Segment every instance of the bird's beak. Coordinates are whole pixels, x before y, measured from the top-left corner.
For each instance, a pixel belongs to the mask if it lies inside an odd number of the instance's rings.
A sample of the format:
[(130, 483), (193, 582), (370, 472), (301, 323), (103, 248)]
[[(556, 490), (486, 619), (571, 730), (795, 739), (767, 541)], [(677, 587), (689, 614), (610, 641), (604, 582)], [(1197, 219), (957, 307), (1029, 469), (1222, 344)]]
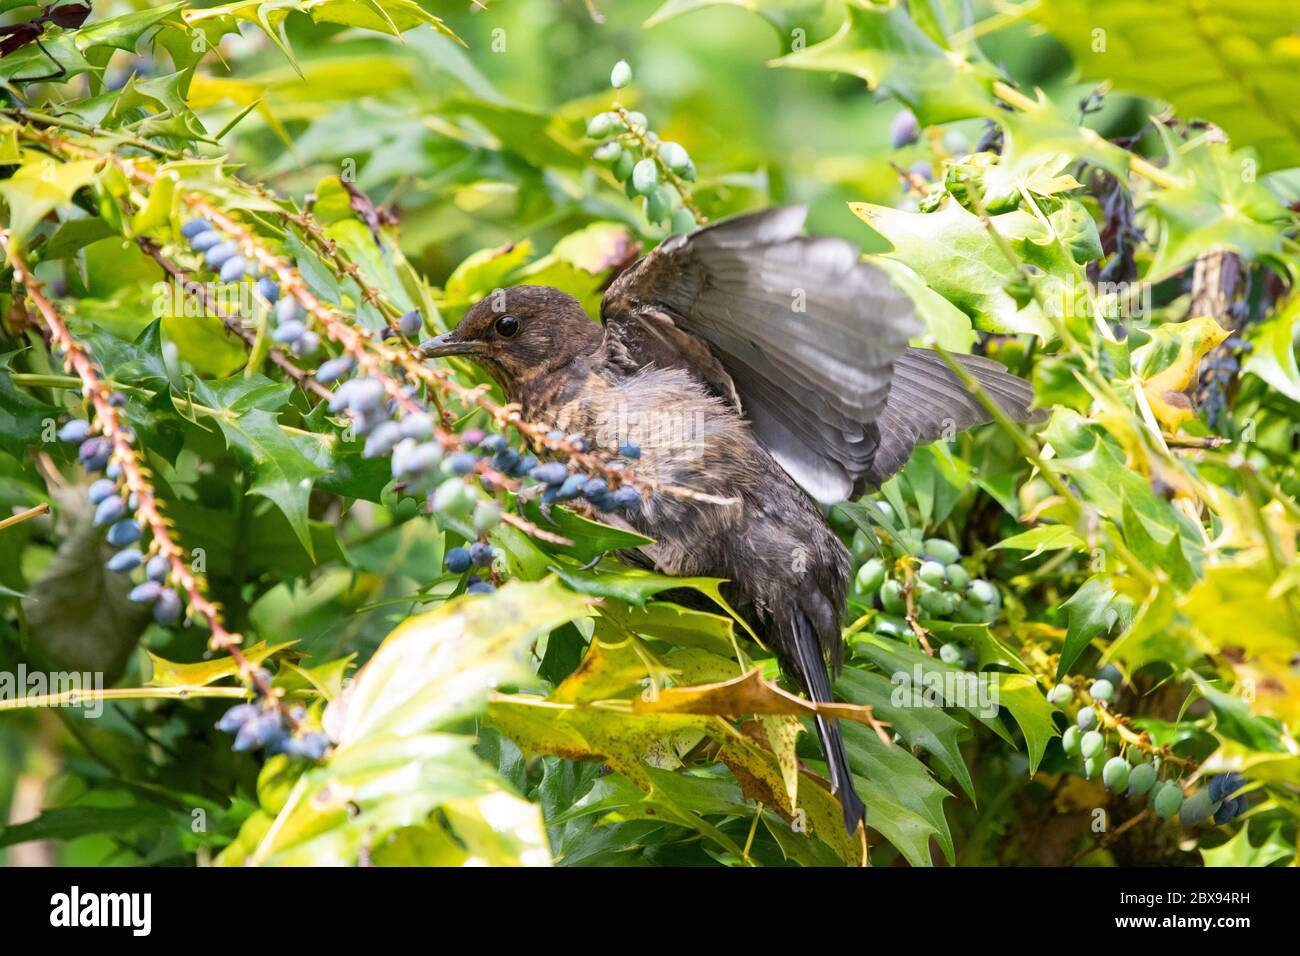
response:
[(425, 358), (432, 358), (459, 355), (476, 355), (480, 353), (482, 343), (473, 340), (465, 341), (452, 341), (450, 337), (452, 333), (448, 331), (428, 340), (421, 344), (420, 351)]

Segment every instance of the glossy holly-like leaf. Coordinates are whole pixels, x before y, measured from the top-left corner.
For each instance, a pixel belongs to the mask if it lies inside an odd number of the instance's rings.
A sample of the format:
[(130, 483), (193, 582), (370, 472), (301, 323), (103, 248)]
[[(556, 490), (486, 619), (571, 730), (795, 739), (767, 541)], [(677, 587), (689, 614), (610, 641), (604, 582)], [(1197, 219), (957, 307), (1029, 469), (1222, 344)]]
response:
[(1283, 836), (1279, 822), (1266, 834), (1264, 840), (1256, 846), (1251, 841), (1249, 827), (1242, 825), (1230, 840), (1215, 848), (1199, 850), (1207, 867), (1264, 867), (1294, 857), (1296, 850), (1294, 845)]
[(1067, 617), (1067, 634), (1060, 653), (1056, 674), (1058, 680), (1066, 674), (1082, 652), (1094, 639), (1106, 636), (1120, 619), (1120, 610), (1115, 606), (1117, 594), (1104, 574), (1096, 574), (1091, 577), (1062, 605)]
[(69, 207), (77, 191), (95, 181), (97, 174), (95, 162), (90, 160), (62, 162), (54, 158), (28, 151), (23, 154), (24, 162), (10, 177), (0, 182), (0, 193), (8, 207), (7, 225), (20, 246), (35, 226), (51, 211)]
[(675, 588), (691, 588), (709, 597), (736, 620), (753, 637), (749, 624), (734, 612), (719, 590), (724, 579), (701, 577), (674, 577), (638, 568), (627, 567), (610, 562), (603, 562), (592, 571), (572, 570), (560, 567), (553, 568), (555, 572), (572, 590), (595, 597), (611, 597), (636, 606), (643, 606), (656, 594)]
[(1183, 117), (1209, 119), (1228, 131), (1236, 143), (1256, 146), (1268, 169), (1300, 165), (1300, 106), (1292, 94), (1300, 83), (1300, 37), (1297, 33), (1294, 4), (1288, 0), (1238, 0), (1206, 5), (1187, 0), (1046, 0), (1026, 12), (1070, 48), (1079, 69), (1088, 77), (1112, 81), (1120, 90), (1167, 99)]
[(959, 748), (959, 741), (971, 737), (967, 724), (939, 708), (897, 706), (893, 698), (897, 684), (883, 675), (855, 668), (846, 668), (836, 681), (835, 689), (850, 701), (871, 706), (879, 718), (887, 723), (892, 731), (900, 735), (908, 746), (925, 749), (971, 798), (975, 797), (974, 785)]
[(1022, 560), (1028, 560), (1048, 551), (1067, 549), (1081, 551), (1087, 551), (1086, 543), (1073, 528), (1067, 525), (1042, 525), (998, 542), (993, 548), (1010, 549), (1028, 551)]
[(1181, 187), (1151, 191), (1144, 206), (1159, 224), (1160, 230), (1155, 256), (1144, 278), (1151, 282), (1166, 278), (1207, 251), (1216, 249), (1235, 252), (1248, 260), (1277, 258), (1282, 250), (1283, 235), (1291, 219), (1282, 203), (1256, 178), (1256, 158), (1247, 151), (1233, 152), (1226, 143), (1202, 143), (1176, 147), (1170, 134), (1160, 127), (1170, 156), (1168, 170), (1182, 181)]
[(1165, 324), (1148, 330), (1150, 340), (1132, 352), (1132, 361), (1154, 415), (1164, 426), (1173, 431), (1193, 417), (1192, 405), (1186, 394), (1197, 382), (1201, 362), (1205, 355), (1227, 337), (1228, 332), (1211, 316), (1199, 316), (1182, 322)]
[(1198, 675), (1193, 674), (1192, 678), (1198, 691), (1209, 703), (1215, 714), (1215, 731), (1248, 747), (1253, 751), (1269, 753), (1285, 752), (1280, 725), (1276, 719), (1253, 715), (1247, 701), (1220, 690)]
[(1279, 392), (1295, 402), (1300, 402), (1300, 369), (1297, 365), (1294, 329), (1300, 318), (1300, 298), (1293, 298), (1285, 307), (1277, 309), (1273, 316), (1255, 326), (1251, 335), (1251, 349), (1242, 366), (1243, 370), (1262, 379)]
[(215, 420), (231, 449), (253, 476), (248, 491), (273, 501), (288, 520), (304, 549), (311, 555), (314, 551), (307, 519), (308, 500), (315, 480), (327, 472), (305, 456), (280, 426), (277, 413), (287, 400), (292, 386), (275, 383), (259, 375), (251, 378), (237, 378), (197, 383), (196, 393), (203, 403), (220, 411)]
[(845, 73), (862, 78), (870, 87), (891, 94), (907, 105), (924, 125), (967, 118), (992, 116), (996, 111), (990, 90), (996, 74), (982, 63), (974, 63), (953, 55), (917, 25), (902, 2), (877, 3), (849, 0), (843, 25), (832, 37), (774, 61), (774, 65), (788, 68)]
[[(925, 281), (926, 285), (973, 319), (978, 329), (994, 332), (1026, 332), (1047, 339), (1055, 335), (1050, 322), (1035, 301), (1020, 306), (1005, 289), (1015, 275), (1015, 269), (978, 217), (950, 198), (932, 213), (909, 212), (867, 203), (850, 203), (850, 209), (892, 244), (892, 251), (883, 255), (905, 264)], [(1019, 210), (991, 218), (995, 228), (1021, 249), (1062, 275), (1066, 274), (1062, 253), (1038, 222), (1027, 213)]]
[(539, 809), (508, 790), (498, 773), (475, 754), (473, 738), (441, 731), (483, 711), (492, 689), (503, 683), (531, 679), (531, 670), (524, 665), (529, 646), (549, 629), (588, 614), (588, 602), (551, 580), (534, 583), (513, 582), (488, 595), (462, 597), (399, 625), (356, 676), (351, 688), (332, 703), (325, 719), (338, 745), (324, 764), (310, 769), (295, 783), (275, 821), (248, 856), (229, 850), (223, 861), (284, 865), (355, 864), (362, 848), (403, 827), (424, 824), (436, 808), (466, 853), (468, 864), (548, 864), (550, 857)]
[[(146, 685), (157, 687), (200, 687), (207, 686), (219, 680), (237, 675), (240, 670), (239, 666), (229, 655), (193, 663), (179, 663), (170, 661), (150, 651), (148, 655), (152, 666), (152, 675)], [(251, 663), (257, 664), (295, 643), (293, 640), (269, 645), (262, 641), (242, 649), (242, 657)]]

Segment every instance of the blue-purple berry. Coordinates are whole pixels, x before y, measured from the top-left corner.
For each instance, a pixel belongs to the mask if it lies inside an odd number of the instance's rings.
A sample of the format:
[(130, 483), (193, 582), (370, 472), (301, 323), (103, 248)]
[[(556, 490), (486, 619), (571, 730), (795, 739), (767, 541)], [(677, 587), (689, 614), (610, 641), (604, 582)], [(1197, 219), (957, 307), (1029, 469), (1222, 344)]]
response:
[(72, 419), (63, 425), (57, 433), (60, 440), (67, 443), (84, 443), (89, 437), (91, 433), (91, 426), (88, 421), (81, 419)]
[(181, 229), (181, 234), (188, 239), (193, 239), (202, 233), (213, 230), (212, 224), (202, 217), (197, 217), (191, 219), (184, 224)]
[(227, 710), (218, 721), (216, 725), (217, 729), (225, 733), (237, 733), (245, 724), (261, 715), (261, 710), (257, 705), (249, 703), (240, 703)]
[(161, 555), (155, 555), (146, 563), (146, 576), (151, 581), (160, 583), (164, 581), (170, 572), (170, 561)]
[(161, 584), (155, 580), (148, 580), (134, 587), (128, 594), (128, 599), (134, 603), (151, 604), (156, 602), (163, 591)]
[(213, 269), (218, 269), (227, 261), (237, 255), (238, 247), (234, 241), (225, 241), (208, 248), (204, 255), (205, 263)]
[(174, 625), (179, 618), (182, 608), (180, 598), (173, 589), (162, 589), (154, 605), (153, 616), (156, 622), (164, 627)]
[(93, 520), (95, 526), (100, 527), (115, 523), (123, 518), (126, 513), (125, 503), (117, 496), (105, 499), (97, 506)]
[(569, 473), (564, 464), (557, 462), (549, 462), (534, 467), (530, 473), (535, 480), (547, 485), (561, 485), (567, 478)]
[(107, 534), (108, 543), (116, 547), (123, 547), (141, 539), (143, 533), (139, 524), (134, 519), (126, 518), (112, 524)]
[(117, 487), (116, 482), (106, 479), (97, 479), (88, 489), (87, 496), (90, 503), (97, 505), (108, 497), (117, 493)]
[(397, 321), (398, 328), (402, 335), (408, 337), (412, 337), (418, 334), (422, 327), (422, 317), (418, 309), (413, 309), (401, 315)]
[(317, 381), (323, 384), (329, 384), (349, 374), (354, 366), (354, 360), (349, 356), (343, 356), (322, 362), (317, 371), (315, 377)]
[(193, 249), (199, 252), (205, 252), (222, 242), (222, 235), (213, 229), (209, 229), (199, 233), (191, 238), (191, 245)]
[(247, 262), (245, 258), (238, 255), (234, 255), (221, 264), (219, 275), (220, 280), (224, 282), (238, 282), (244, 277), (247, 267)]
[(143, 555), (138, 549), (125, 549), (114, 554), (106, 563), (107, 569), (116, 573), (124, 573), (135, 569), (142, 563)]

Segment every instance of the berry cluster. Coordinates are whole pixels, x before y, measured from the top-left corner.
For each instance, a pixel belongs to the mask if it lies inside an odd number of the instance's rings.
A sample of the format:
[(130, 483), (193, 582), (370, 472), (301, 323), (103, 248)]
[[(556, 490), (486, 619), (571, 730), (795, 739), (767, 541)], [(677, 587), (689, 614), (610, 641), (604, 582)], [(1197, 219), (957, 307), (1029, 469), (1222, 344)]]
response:
[[(1166, 761), (1137, 747), (1120, 748), (1125, 752), (1110, 754), (1106, 733), (1095, 705), (1083, 705), (1077, 710), (1074, 722), (1062, 734), (1062, 747), (1067, 756), (1081, 760), (1085, 777), (1091, 779), (1099, 775), (1107, 789), (1115, 793), (1126, 792), (1133, 798), (1147, 797), (1151, 809), (1160, 819), (1170, 820), (1177, 816), (1183, 827), (1194, 827), (1212, 818), (1215, 824), (1224, 824), (1242, 814), (1248, 807), (1245, 795), (1232, 796), (1246, 784), (1241, 774), (1230, 773), (1212, 777), (1207, 788), (1189, 793), (1176, 780), (1160, 780), (1160, 774)], [(1095, 703), (1108, 704), (1122, 682), (1122, 675), (1114, 665), (1107, 665), (1097, 672), (1087, 689), (1088, 697)], [(1046, 696), (1050, 702), (1061, 707), (1071, 704), (1076, 696), (1073, 686), (1063, 683), (1052, 688)]]
[[(996, 587), (986, 579), (973, 579), (960, 562), (961, 553), (957, 546), (942, 538), (928, 538), (914, 543), (920, 553), (919, 564), (909, 557), (911, 574), (903, 563), (897, 561), (892, 567), (879, 557), (868, 558), (859, 568), (853, 584), (854, 600), (881, 610), (873, 625), (877, 633), (905, 639), (917, 636), (907, 617), (909, 588), (914, 618), (922, 620), (948, 620), (960, 623), (992, 623), (1001, 609), (1001, 597)], [(950, 664), (966, 664), (969, 650), (958, 644), (945, 644), (939, 651), (941, 659)], [(867, 538), (859, 532), (854, 538), (853, 551), (861, 553), (871, 548)]]
[[(144, 529), (137, 513), (139, 503), (136, 495), (123, 487), (121, 463), (113, 458), (112, 442), (107, 436), (95, 434), (95, 425), (83, 419), (73, 419), (63, 425), (57, 434), (62, 441), (78, 445), (78, 459), (88, 472), (103, 472), (105, 476), (94, 481), (88, 490), (88, 499), (95, 507), (93, 525), (107, 528), (106, 538), (110, 545), (119, 549), (105, 564), (113, 572), (129, 574), (143, 567), (146, 579), (131, 590), (129, 600), (152, 605), (154, 618), (161, 626), (172, 626), (181, 616), (182, 602), (176, 590), (166, 585), (171, 574), (170, 561), (156, 551), (157, 541), (145, 550), (140, 547)], [(109, 401), (117, 407), (125, 401), (119, 393), (114, 393)], [(124, 437), (130, 440), (134, 437), (124, 429)]]
[[(295, 734), (291, 721), (281, 708), (247, 702), (235, 705), (222, 716), (215, 726), (221, 731), (235, 735), (233, 749), (238, 752), (264, 750), (269, 755), (284, 754), (303, 757), (315, 761), (322, 760), (329, 747), (329, 740), (320, 731), (304, 731)], [(292, 715), (300, 724), (305, 715), (299, 707)], [(264, 682), (269, 685), (269, 674)]]
[[(614, 110), (596, 114), (588, 123), (587, 136), (602, 143), (593, 153), (593, 159), (610, 170), (617, 180), (624, 184), (628, 198), (643, 197), (646, 219), (657, 224), (668, 220), (672, 232), (690, 232), (698, 223), (698, 217), (690, 207), (683, 183), (695, 181), (696, 175), (694, 164), (685, 148), (676, 142), (660, 140), (659, 136), (648, 128), (648, 121), (644, 114), (616, 106)], [(617, 90), (631, 82), (631, 69), (625, 61), (618, 61), (611, 73), (611, 85)]]

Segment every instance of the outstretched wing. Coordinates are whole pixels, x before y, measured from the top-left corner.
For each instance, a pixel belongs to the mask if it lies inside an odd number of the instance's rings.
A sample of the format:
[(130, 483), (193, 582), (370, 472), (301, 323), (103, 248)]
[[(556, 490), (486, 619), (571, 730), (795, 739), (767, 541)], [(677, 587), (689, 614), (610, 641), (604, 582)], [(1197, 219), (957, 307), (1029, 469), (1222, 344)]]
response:
[(880, 441), (876, 423), (886, 407), (894, 365), (919, 329), (910, 300), (891, 285), (885, 273), (861, 261), (857, 249), (841, 238), (800, 236), (807, 209), (795, 205), (726, 220), (686, 235), (674, 235), (616, 280), (602, 301), (602, 321), (637, 363), (690, 367), (747, 415), (754, 433), (792, 477), (817, 499), (827, 504), (846, 499), (869, 473)]

